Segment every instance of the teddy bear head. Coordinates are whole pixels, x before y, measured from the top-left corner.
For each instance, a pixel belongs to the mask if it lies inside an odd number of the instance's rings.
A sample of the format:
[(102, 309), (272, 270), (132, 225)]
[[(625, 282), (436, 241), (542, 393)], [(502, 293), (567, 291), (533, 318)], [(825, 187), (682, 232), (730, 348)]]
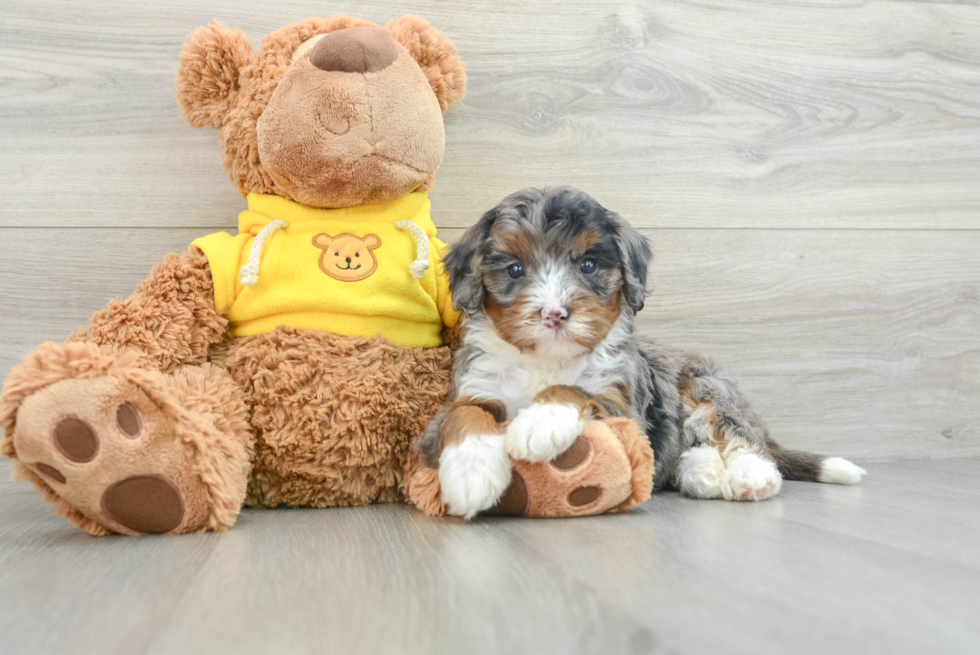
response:
[(195, 127), (219, 127), (224, 164), (240, 193), (256, 192), (279, 195), (312, 207), (333, 208), (382, 203), (431, 187), (445, 151), (443, 114), (462, 98), (466, 82), (465, 69), (450, 39), (418, 17), (407, 16), (382, 27), (349, 17), (316, 18), (287, 26), (265, 37), (256, 53), (244, 33), (215, 22), (192, 33), (182, 49), (176, 87), (183, 118)]

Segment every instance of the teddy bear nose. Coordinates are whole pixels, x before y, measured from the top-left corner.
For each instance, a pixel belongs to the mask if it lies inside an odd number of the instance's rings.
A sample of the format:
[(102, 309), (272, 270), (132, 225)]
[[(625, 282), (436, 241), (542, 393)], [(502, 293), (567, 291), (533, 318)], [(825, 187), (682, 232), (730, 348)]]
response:
[(398, 55), (396, 42), (388, 32), (378, 27), (354, 27), (340, 30), (327, 34), (318, 41), (311, 52), (310, 60), (313, 65), (324, 71), (352, 72), (357, 73), (375, 72), (385, 68), (395, 61)]

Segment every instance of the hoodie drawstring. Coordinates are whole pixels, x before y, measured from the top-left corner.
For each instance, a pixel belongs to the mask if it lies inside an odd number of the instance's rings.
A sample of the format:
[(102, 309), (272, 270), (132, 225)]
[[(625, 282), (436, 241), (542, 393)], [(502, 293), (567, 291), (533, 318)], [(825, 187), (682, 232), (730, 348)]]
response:
[(259, 266), (265, 242), (276, 230), (289, 226), (286, 221), (277, 219), (272, 221), (263, 227), (262, 229), (256, 236), (251, 247), (247, 264), (241, 266), (241, 281), (243, 286), (254, 287), (258, 281)]
[(415, 279), (421, 279), (426, 271), (430, 266), (428, 259), (429, 255), (429, 239), (427, 233), (418, 225), (412, 221), (408, 220), (402, 220), (394, 223), (396, 228), (407, 231), (414, 237), (417, 247), (417, 255), (416, 260), (411, 263), (408, 270)]

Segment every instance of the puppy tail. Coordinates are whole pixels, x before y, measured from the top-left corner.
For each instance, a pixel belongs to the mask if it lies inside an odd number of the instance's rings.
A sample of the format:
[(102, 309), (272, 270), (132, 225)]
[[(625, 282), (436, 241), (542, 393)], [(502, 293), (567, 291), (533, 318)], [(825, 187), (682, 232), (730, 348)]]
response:
[(773, 442), (769, 440), (768, 445), (771, 454), (783, 479), (849, 485), (858, 484), (866, 473), (864, 469), (843, 458), (837, 457), (828, 457), (810, 452), (784, 449)]

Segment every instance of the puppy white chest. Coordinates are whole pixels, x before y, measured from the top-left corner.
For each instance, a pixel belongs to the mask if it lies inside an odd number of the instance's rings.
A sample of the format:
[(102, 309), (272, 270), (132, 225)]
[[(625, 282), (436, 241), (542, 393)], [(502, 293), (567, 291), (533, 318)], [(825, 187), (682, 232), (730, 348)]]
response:
[(469, 325), (467, 337), (477, 348), (475, 353), (457, 379), (457, 396), (502, 401), (511, 419), (520, 410), (531, 405), (535, 396), (548, 387), (558, 385), (579, 386), (594, 395), (603, 392), (610, 384), (609, 374), (622, 368), (623, 363), (619, 357), (611, 357), (601, 348), (588, 354), (570, 354), (559, 349), (544, 353), (526, 354), (499, 339), (486, 322), (478, 321)]
[(505, 362), (490, 357), (476, 362), (459, 389), (459, 395), (499, 400), (504, 403), (509, 417), (513, 417), (519, 410), (530, 405), (536, 395), (548, 387), (556, 385), (577, 385), (582, 372), (583, 364), (577, 363), (571, 366), (542, 366), (540, 362), (532, 361), (519, 361)]

